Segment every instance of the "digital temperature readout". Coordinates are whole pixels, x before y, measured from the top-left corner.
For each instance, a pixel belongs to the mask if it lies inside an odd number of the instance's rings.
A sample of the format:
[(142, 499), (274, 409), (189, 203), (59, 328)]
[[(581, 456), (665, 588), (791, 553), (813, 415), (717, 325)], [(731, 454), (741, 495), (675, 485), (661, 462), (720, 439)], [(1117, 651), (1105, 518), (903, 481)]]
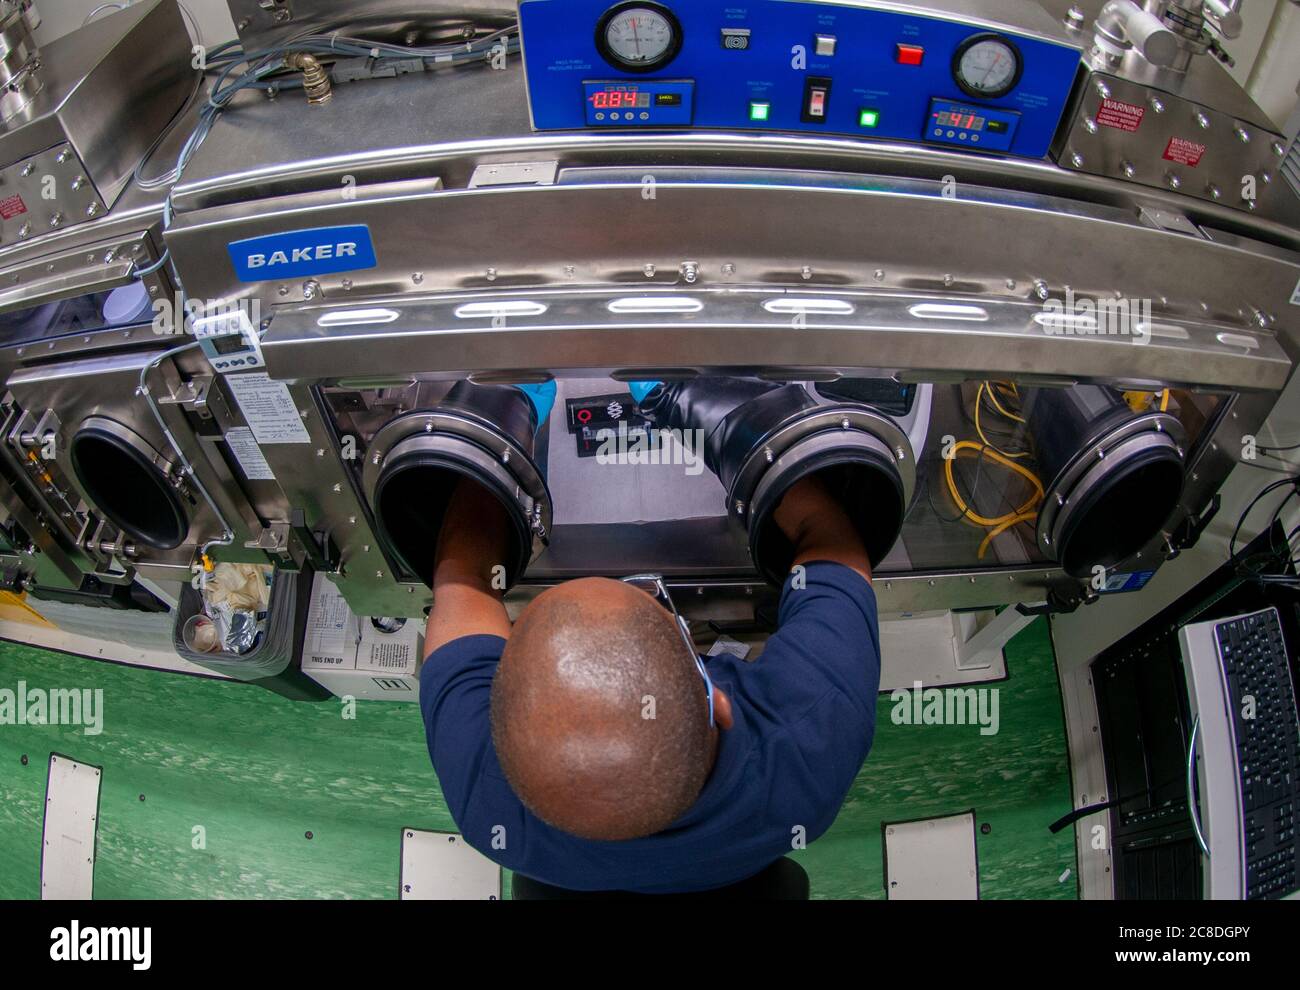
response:
[(611, 109), (648, 109), (651, 105), (651, 93), (634, 90), (597, 90), (591, 94), (589, 98), (594, 109), (602, 110)]
[(986, 123), (986, 118), (972, 114), (964, 114), (953, 112), (937, 112), (933, 114), (935, 126), (947, 127), (979, 132), (984, 130)]

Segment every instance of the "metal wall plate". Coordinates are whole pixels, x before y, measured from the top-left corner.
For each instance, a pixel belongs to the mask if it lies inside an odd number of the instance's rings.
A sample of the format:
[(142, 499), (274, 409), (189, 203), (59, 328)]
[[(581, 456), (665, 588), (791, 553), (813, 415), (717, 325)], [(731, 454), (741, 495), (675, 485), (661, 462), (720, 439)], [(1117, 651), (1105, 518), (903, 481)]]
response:
[(87, 177), (85, 167), (71, 144), (64, 144), (0, 169), (0, 245), (33, 239), (49, 232), (95, 219), (105, 212), (106, 207), (95, 186)]
[(906, 822), (882, 823), (886, 892), (890, 900), (979, 900), (979, 877), (975, 814), (972, 810), (957, 815)]
[(99, 803), (103, 769), (52, 752), (49, 758), (41, 856), (41, 898), (45, 900), (90, 900), (93, 895)]
[(502, 869), (468, 845), (460, 835), (404, 828), (402, 832), (399, 894), (400, 900), (500, 900), (502, 896)]
[[(1058, 143), (1057, 161), (1061, 167), (1155, 187), (1163, 187), (1183, 195), (1228, 206), (1293, 225), (1300, 223), (1300, 201), (1279, 175), (1286, 153), (1286, 141), (1280, 134), (1216, 108), (1144, 83), (1097, 72), (1082, 90), (1068, 129)], [(1247, 178), (1256, 195), (1247, 197)]]

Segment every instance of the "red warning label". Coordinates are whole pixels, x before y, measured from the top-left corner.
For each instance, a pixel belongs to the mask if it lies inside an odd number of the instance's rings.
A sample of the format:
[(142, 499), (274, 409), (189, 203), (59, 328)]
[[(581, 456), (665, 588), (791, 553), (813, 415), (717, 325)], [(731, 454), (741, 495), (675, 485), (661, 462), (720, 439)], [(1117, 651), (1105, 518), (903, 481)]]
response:
[(1141, 124), (1147, 108), (1109, 99), (1104, 99), (1096, 117), (1098, 123), (1105, 126), (1130, 132), (1137, 131)]
[(27, 208), (20, 195), (14, 194), (7, 197), (0, 199), (0, 219), (8, 220), (27, 212)]
[(1205, 145), (1175, 137), (1170, 140), (1163, 156), (1165, 160), (1192, 167), (1197, 167), (1207, 149)]

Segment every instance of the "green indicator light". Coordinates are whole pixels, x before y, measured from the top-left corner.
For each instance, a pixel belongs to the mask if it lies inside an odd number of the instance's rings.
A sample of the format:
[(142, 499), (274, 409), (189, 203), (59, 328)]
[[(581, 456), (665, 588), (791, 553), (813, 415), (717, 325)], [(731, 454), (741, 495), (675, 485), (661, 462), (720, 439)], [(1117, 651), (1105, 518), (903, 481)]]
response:
[(877, 128), (881, 114), (878, 111), (871, 109), (865, 109), (860, 111), (860, 126), (864, 128)]
[(769, 120), (771, 109), (770, 103), (764, 102), (752, 102), (750, 106), (750, 117), (751, 121), (762, 122)]

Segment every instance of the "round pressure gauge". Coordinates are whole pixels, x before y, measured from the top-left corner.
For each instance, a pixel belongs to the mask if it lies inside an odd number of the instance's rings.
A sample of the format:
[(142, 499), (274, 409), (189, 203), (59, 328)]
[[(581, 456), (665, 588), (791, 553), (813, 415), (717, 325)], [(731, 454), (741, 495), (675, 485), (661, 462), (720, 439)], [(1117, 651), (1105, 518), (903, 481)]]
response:
[(1023, 62), (1018, 48), (1010, 40), (995, 34), (985, 33), (970, 37), (958, 48), (953, 61), (953, 76), (959, 87), (969, 96), (989, 99), (1000, 98), (1011, 92), (1020, 81), (1023, 70)]
[(649, 2), (629, 2), (618, 4), (606, 12), (599, 22), (596, 33), (596, 45), (601, 54), (611, 65), (629, 72), (651, 72), (664, 67), (676, 57), (682, 46), (682, 29), (675, 15), (665, 5)]

